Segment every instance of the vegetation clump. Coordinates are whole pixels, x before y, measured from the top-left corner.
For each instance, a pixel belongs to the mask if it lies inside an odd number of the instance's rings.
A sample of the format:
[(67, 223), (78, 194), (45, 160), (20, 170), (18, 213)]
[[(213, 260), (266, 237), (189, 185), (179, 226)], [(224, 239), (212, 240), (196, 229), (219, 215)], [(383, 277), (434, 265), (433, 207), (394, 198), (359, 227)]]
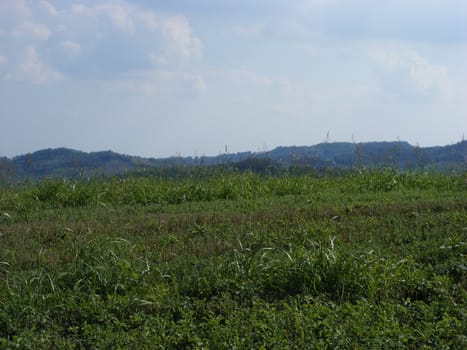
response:
[(52, 180), (3, 186), (0, 190), (0, 348), (48, 349), (53, 348), (260, 349), (280, 348), (285, 349), (465, 349), (467, 344), (466, 291), (467, 184), (465, 174), (452, 175), (379, 169), (375, 171), (348, 172), (333, 176), (317, 176), (283, 173), (276, 176), (226, 170), (174, 178), (141, 175), (76, 181)]

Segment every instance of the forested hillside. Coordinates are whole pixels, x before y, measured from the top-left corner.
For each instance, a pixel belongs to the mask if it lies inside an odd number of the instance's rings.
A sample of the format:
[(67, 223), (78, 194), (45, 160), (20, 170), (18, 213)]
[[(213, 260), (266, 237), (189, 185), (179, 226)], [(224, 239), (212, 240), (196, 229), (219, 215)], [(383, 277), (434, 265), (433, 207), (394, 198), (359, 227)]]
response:
[(29, 178), (60, 177), (70, 178), (122, 174), (126, 172), (173, 167), (201, 167), (227, 165), (240, 170), (248, 169), (257, 172), (270, 173), (289, 168), (312, 168), (318, 171), (325, 169), (341, 169), (374, 168), (382, 165), (404, 170), (419, 168), (448, 171), (464, 169), (467, 159), (467, 140), (452, 145), (426, 148), (411, 145), (406, 142), (397, 142), (339, 143), (323, 143), (312, 146), (300, 146), (278, 147), (270, 151), (223, 154), (217, 156), (185, 157), (180, 156), (156, 159), (124, 155), (110, 151), (89, 153), (63, 148), (42, 150), (32, 153), (11, 158), (0, 158), (0, 179), (7, 181)]

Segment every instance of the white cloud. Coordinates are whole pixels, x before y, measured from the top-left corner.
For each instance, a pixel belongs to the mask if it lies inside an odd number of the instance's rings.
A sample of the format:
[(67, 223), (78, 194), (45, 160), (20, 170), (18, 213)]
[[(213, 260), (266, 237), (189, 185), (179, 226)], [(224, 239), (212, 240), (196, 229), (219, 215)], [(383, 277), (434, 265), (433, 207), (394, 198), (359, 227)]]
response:
[(201, 73), (174, 72), (174, 71), (159, 69), (161, 70), (129, 73), (114, 79), (98, 80), (99, 85), (104, 89), (110, 91), (121, 91), (132, 94), (156, 95), (159, 97), (163, 96), (166, 98), (177, 96), (177, 98), (194, 98), (206, 94), (207, 90), (207, 84)]
[(90, 16), (94, 17), (101, 16), (109, 18), (112, 24), (117, 28), (125, 32), (134, 33), (135, 27), (133, 18), (135, 13), (135, 8), (131, 6), (124, 2), (117, 3), (113, 2), (109, 2), (104, 4), (100, 4), (93, 7), (87, 6), (83, 4), (73, 4), (71, 7), (71, 11), (76, 14)]
[(48, 27), (43, 24), (30, 21), (26, 21), (21, 24), (19, 28), (13, 31), (13, 36), (25, 36), (30, 35), (39, 39), (43, 40), (47, 40), (51, 34), (51, 32), (48, 28)]
[(53, 5), (49, 2), (45, 0), (41, 0), (40, 5), (48, 11), (48, 13), (54, 16), (58, 15), (58, 12)]
[(138, 20), (146, 26), (146, 28), (152, 31), (156, 31), (156, 30), (160, 29), (160, 21), (154, 13), (150, 12), (140, 12), (142, 13), (138, 13), (136, 17), (138, 18)]
[(59, 81), (63, 79), (63, 75), (59, 72), (50, 67), (42, 61), (34, 47), (30, 46), (27, 47), (24, 59), (20, 66), (20, 71), (21, 77), (25, 80), (31, 81), (36, 84), (44, 84), (50, 82)]
[(377, 49), (370, 51), (369, 55), (371, 59), (384, 66), (387, 71), (391, 74), (401, 74), (413, 89), (421, 95), (430, 96), (434, 94), (439, 94), (444, 97), (448, 97), (452, 89), (452, 85), (448, 73), (448, 69), (444, 66), (432, 64), (425, 59), (414, 50), (402, 49)]
[(145, 20), (143, 21), (148, 29), (153, 30), (160, 30), (166, 44), (154, 52), (147, 53), (147, 57), (154, 65), (165, 65), (178, 60), (189, 60), (193, 58), (198, 58), (202, 56), (202, 44), (200, 40), (194, 36), (188, 21), (185, 16), (174, 16), (158, 18), (153, 14), (144, 14)]
[(83, 4), (72, 4), (72, 8), (71, 6), (72, 12), (79, 14), (85, 14), (92, 13), (92, 9)]
[(189, 84), (189, 91), (190, 93), (198, 96), (200, 95), (204, 95), (207, 91), (207, 85), (201, 74), (185, 74), (184, 76), (185, 82), (186, 80)]
[[(134, 6), (126, 2), (122, 1), (120, 2), (111, 2), (92, 6), (88, 6), (81, 4), (76, 4), (72, 5), (72, 12), (76, 14), (89, 16), (97, 21), (108, 19), (112, 26), (126, 33), (135, 34), (144, 39), (153, 36), (152, 40), (153, 45), (147, 45), (147, 47), (156, 46), (160, 47), (150, 49), (144, 54), (150, 61), (157, 65), (164, 64), (180, 60), (188, 60), (202, 56), (202, 41), (194, 35), (188, 19), (182, 15), (163, 15), (153, 11)], [(101, 31), (105, 31), (101, 25)]]
[(118, 4), (105, 4), (103, 5), (97, 5), (96, 9), (106, 14), (111, 20), (116, 27), (126, 32), (130, 33), (134, 33), (134, 26), (132, 16), (132, 8)]
[(231, 79), (236, 82), (239, 83), (244, 83), (250, 85), (252, 85), (269, 86), (273, 84), (273, 80), (269, 77), (255, 73), (255, 72), (244, 70), (234, 70), (230, 72), (231, 76)]
[(5, 64), (7, 62), (7, 58), (0, 54), (0, 64)]
[(164, 35), (169, 41), (169, 48), (170, 50), (179, 54), (185, 58), (198, 57), (202, 55), (202, 44), (200, 40), (193, 36), (191, 28), (186, 17), (182, 16), (172, 16), (165, 19), (162, 23), (162, 31)]
[(63, 41), (59, 44), (62, 48), (68, 55), (73, 56), (77, 55), (81, 53), (81, 48), (80, 44), (69, 40), (65, 41)]

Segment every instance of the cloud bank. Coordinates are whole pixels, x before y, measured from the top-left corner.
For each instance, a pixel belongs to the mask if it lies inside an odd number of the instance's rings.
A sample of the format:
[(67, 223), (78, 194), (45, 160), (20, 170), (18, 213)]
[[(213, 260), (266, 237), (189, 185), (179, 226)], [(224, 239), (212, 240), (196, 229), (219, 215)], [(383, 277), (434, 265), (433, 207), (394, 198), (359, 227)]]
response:
[(382, 3), (370, 0), (300, 0), (289, 2), (278, 0), (179, 0), (175, 1), (121, 0), (1, 0), (0, 9), (0, 155), (15, 155), (42, 148), (67, 146), (87, 151), (107, 149), (146, 156), (169, 156), (173, 154), (217, 154), (227, 147), (232, 151), (254, 150), (270, 146), (319, 143), (330, 133), (331, 141), (360, 141), (401, 139), (424, 146), (456, 142), (467, 130), (467, 86), (467, 3), (462, 0), (396, 0)]

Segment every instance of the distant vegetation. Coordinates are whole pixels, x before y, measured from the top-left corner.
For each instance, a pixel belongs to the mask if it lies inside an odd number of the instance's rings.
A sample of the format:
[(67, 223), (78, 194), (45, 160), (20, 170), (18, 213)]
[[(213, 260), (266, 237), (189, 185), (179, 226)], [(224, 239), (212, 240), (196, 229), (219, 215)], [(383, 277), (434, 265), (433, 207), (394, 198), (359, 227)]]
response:
[(402, 170), (419, 169), (442, 171), (463, 171), (467, 166), (467, 140), (450, 146), (422, 148), (398, 141), (395, 142), (345, 143), (322, 143), (314, 146), (292, 147), (279, 147), (271, 151), (254, 153), (250, 152), (231, 154), (223, 154), (213, 157), (174, 157), (162, 159), (145, 158), (123, 155), (109, 151), (88, 153), (63, 148), (44, 150), (10, 159), (0, 157), (0, 181), (12, 182), (24, 179), (34, 179), (51, 177), (78, 178), (120, 174), (131, 172), (148, 172), (154, 174), (179, 175), (210, 167), (252, 171), (263, 174), (277, 174), (293, 171), (303, 173), (309, 171), (322, 174), (344, 170), (365, 169), (385, 167)]
[(467, 344), (466, 302), (467, 298), (467, 180), (466, 173), (442, 173), (426, 171), (400, 171), (390, 168), (317, 174), (284, 171), (274, 176), (253, 171), (271, 168), (271, 161), (249, 159), (237, 164), (238, 169), (212, 168), (154, 176), (144, 172), (110, 177), (24, 181), (0, 187), (0, 348), (41, 349), (119, 348), (156, 349), (465, 349)]

